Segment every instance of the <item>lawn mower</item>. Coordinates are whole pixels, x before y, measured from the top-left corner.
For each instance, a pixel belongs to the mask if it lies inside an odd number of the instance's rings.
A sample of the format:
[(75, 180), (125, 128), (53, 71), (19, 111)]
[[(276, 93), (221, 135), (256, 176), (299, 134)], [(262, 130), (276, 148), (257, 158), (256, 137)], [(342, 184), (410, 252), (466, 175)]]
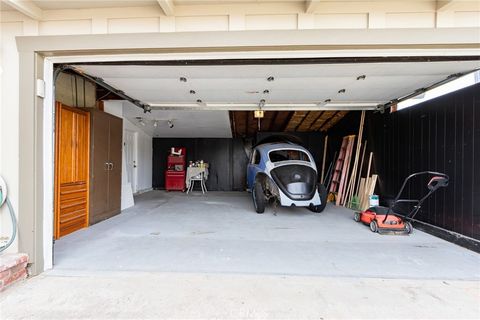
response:
[[(425, 171), (412, 174), (405, 179), (399, 192), (389, 207), (379, 206), (371, 207), (362, 212), (355, 212), (354, 216), (354, 220), (369, 225), (372, 232), (377, 232), (381, 234), (410, 234), (413, 229), (411, 222), (420, 209), (423, 202), (438, 189), (448, 185), (449, 178), (446, 174), (428, 171)], [(400, 198), (407, 184), (412, 178), (425, 175), (426, 175), (431, 177), (427, 185), (428, 189), (428, 193), (419, 200), (413, 199), (402, 199)], [(401, 203), (408, 203), (413, 204), (413, 207), (409, 213), (405, 215), (400, 214), (395, 207)]]

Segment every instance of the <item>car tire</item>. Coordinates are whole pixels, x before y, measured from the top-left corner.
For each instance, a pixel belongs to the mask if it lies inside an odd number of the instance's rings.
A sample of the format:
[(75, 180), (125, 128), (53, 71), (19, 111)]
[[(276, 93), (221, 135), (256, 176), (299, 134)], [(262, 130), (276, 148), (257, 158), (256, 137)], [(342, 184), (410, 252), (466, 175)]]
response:
[(374, 220), (373, 219), (370, 223), (370, 230), (375, 233), (378, 231), (378, 225), (376, 221)]
[(360, 222), (361, 216), (360, 217), (360, 212), (355, 212), (354, 215), (354, 221), (359, 222)]
[(412, 226), (411, 222), (407, 221), (406, 223), (405, 221), (405, 229), (407, 233), (408, 234), (412, 233), (413, 229), (413, 224)]
[(263, 187), (261, 181), (257, 179), (255, 182), (252, 193), (252, 196), (255, 209), (258, 214), (262, 214), (265, 210), (266, 202), (265, 196), (263, 191)]
[(317, 189), (320, 199), (321, 204), (319, 205), (310, 205), (309, 208), (312, 212), (320, 213), (321, 212), (325, 209), (327, 201), (327, 191), (324, 185), (322, 184), (318, 184)]

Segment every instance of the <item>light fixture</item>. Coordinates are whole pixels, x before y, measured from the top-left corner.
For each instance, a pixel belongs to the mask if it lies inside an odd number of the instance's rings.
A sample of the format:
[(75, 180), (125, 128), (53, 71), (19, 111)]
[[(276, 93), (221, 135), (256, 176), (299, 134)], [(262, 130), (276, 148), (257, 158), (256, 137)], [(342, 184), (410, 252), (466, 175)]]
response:
[(264, 117), (264, 110), (260, 110), (261, 109), (257, 110), (254, 110), (254, 118), (258, 118), (259, 119)]
[(401, 110), (418, 104), (427, 101), (444, 95), (470, 86), (480, 83), (480, 70), (476, 70), (476, 71), (469, 73), (449, 82), (442, 84), (427, 90), (415, 96), (397, 103), (396, 110)]
[(185, 77), (181, 77), (179, 78), (180, 82), (187, 82), (187, 78)]
[(263, 94), (268, 94), (271, 92), (267, 89), (266, 88), (263, 92)]
[(169, 120), (167, 121), (169, 128), (173, 128), (174, 126), (173, 121), (171, 120)]
[(267, 81), (271, 82), (275, 80), (276, 79), (272, 76), (269, 76), (267, 79)]
[(196, 94), (195, 90), (190, 90), (189, 93), (192, 94)]

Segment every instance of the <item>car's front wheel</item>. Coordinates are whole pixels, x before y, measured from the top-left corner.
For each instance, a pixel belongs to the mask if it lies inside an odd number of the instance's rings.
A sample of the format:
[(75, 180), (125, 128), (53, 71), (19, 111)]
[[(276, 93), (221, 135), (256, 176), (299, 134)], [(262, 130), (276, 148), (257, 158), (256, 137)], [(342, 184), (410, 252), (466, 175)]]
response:
[(316, 213), (322, 212), (325, 209), (327, 201), (327, 191), (324, 185), (320, 183), (319, 185), (318, 183), (317, 189), (320, 199), (320, 205), (312, 205), (308, 208), (313, 212), (317, 212)]
[(254, 187), (252, 191), (252, 197), (256, 212), (260, 214), (265, 212), (266, 201), (261, 181), (259, 179), (255, 179)]

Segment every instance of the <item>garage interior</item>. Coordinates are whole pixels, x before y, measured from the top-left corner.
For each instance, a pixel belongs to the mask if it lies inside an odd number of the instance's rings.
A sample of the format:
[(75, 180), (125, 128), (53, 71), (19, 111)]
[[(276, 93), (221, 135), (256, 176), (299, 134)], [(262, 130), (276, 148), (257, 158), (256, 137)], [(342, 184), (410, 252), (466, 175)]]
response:
[[(63, 221), (58, 215), (56, 226), (66, 223), (72, 229), (57, 233), (54, 248), (54, 272), (61, 273), (67, 270), (119, 270), (254, 273), (306, 275), (383, 277), (390, 278), (475, 279), (479, 277), (477, 254), (451, 243), (455, 243), (476, 251), (480, 248), (480, 216), (474, 205), (480, 190), (473, 182), (480, 180), (480, 170), (475, 170), (480, 148), (479, 112), (475, 108), (480, 102), (480, 83), (403, 110), (393, 111), (402, 99), (423, 94), (426, 89), (478, 70), (480, 66), (478, 57), (457, 57), (252, 60), (80, 63), (64, 68), (57, 78), (56, 100), (67, 107), (90, 111), (90, 146), (89, 175), (83, 185), (84, 207), (74, 203)], [(301, 139), (314, 158), (320, 175), (323, 167), (333, 165), (344, 136), (358, 134), (362, 109), (365, 113), (363, 140), (367, 141), (364, 162), (372, 152), (371, 172), (379, 175), (375, 191), (383, 204), (394, 196), (406, 176), (414, 172), (426, 170), (445, 172), (451, 176), (450, 187), (440, 191), (425, 203), (417, 217), (414, 233), (405, 237), (380, 235), (353, 221), (351, 209), (329, 203), (323, 213), (313, 213), (303, 208), (269, 207), (263, 215), (256, 215), (246, 184), (246, 171), (251, 147), (256, 141), (274, 134), (292, 134)], [(190, 193), (165, 190), (168, 155), (173, 147), (186, 149), (186, 164), (201, 160), (208, 164), (207, 192), (203, 194), (199, 186)], [(96, 121), (97, 114), (123, 120), (123, 129), (112, 134), (110, 121)], [(416, 185), (407, 190), (412, 197), (421, 193), (423, 186)], [(101, 156), (96, 170), (95, 159), (99, 151), (112, 150)], [(100, 183), (94, 170), (108, 174)], [(264, 118), (255, 118), (254, 110), (264, 110)], [(106, 160), (112, 152), (117, 154), (117, 161)], [(367, 164), (358, 175), (365, 176)], [(112, 141), (121, 141), (112, 147)]]

